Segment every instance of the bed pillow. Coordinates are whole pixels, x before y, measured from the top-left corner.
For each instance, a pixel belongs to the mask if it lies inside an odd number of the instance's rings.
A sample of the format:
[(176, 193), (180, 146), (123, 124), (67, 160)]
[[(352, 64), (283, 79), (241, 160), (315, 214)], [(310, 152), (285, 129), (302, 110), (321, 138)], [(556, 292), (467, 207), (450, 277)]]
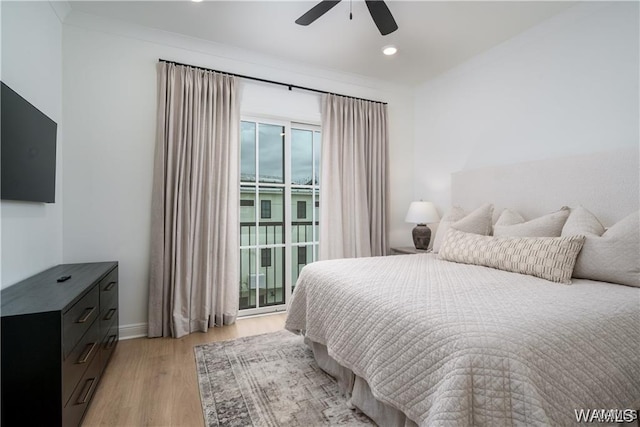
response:
[(463, 218), (466, 214), (464, 210), (458, 206), (454, 206), (443, 216), (437, 227), (433, 241), (432, 249), (434, 253), (437, 253), (442, 243), (443, 239), (447, 232), (451, 224)]
[(439, 259), (461, 263), (484, 266), (506, 271), (529, 275), (560, 283), (569, 284), (577, 257), (585, 240), (585, 236), (549, 237), (501, 237), (483, 236), (463, 232), (453, 229), (449, 229), (438, 255)]
[(559, 211), (525, 222), (523, 218), (515, 212), (505, 209), (494, 226), (493, 236), (534, 237), (557, 237), (561, 236), (562, 230), (570, 212), (568, 208), (564, 207)]
[(468, 214), (460, 207), (453, 207), (441, 220), (436, 231), (433, 246), (433, 252), (436, 253), (440, 250), (443, 240), (447, 233), (450, 227), (463, 231), (476, 234), (487, 235), (491, 233), (493, 209), (493, 204), (485, 204)]
[(562, 232), (562, 236), (570, 236), (580, 234), (585, 235), (586, 239), (582, 250), (577, 259), (573, 277), (621, 284), (640, 287), (640, 212), (636, 212), (626, 217), (611, 227), (605, 233), (604, 228), (594, 215), (582, 207), (573, 209)]
[(518, 212), (508, 209), (504, 209), (501, 213), (496, 222), (494, 226), (506, 226), (524, 223), (527, 221)]
[(562, 236), (578, 234), (593, 235), (600, 236), (605, 233), (605, 228), (597, 218), (590, 211), (579, 205), (578, 207), (570, 209), (570, 214), (562, 230)]

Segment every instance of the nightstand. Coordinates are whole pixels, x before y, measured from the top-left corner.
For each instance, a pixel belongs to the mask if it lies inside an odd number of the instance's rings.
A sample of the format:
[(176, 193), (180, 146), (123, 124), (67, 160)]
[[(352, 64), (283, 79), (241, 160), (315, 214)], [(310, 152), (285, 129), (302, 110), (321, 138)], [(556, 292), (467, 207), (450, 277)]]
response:
[(430, 250), (423, 250), (415, 249), (417, 248), (410, 246), (412, 247), (391, 247), (391, 255), (410, 254), (427, 253), (432, 251)]

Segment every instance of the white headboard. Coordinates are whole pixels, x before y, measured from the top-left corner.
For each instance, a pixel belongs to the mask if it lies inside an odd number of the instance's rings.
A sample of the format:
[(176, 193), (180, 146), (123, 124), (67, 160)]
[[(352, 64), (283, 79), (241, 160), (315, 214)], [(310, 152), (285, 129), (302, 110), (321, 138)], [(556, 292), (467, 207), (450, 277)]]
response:
[(640, 151), (636, 148), (563, 158), (557, 158), (503, 166), (499, 166), (458, 172), (452, 175), (452, 204), (471, 210), (487, 202), (493, 202), (497, 213), (506, 208), (511, 208), (521, 213), (528, 220), (556, 210), (563, 206), (573, 206), (582, 205), (596, 215), (605, 226), (609, 226), (640, 208)]

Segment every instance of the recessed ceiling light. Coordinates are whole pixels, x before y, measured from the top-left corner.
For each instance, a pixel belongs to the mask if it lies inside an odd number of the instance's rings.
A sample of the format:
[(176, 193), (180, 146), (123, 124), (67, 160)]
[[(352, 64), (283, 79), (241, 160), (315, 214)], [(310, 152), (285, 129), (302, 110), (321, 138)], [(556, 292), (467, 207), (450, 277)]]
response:
[(393, 55), (397, 53), (397, 49), (395, 46), (391, 45), (389, 46), (387, 46), (383, 47), (382, 52), (386, 55), (388, 56)]
[(204, 1), (202, 0), (191, 0), (192, 2), (196, 2), (196, 3)]

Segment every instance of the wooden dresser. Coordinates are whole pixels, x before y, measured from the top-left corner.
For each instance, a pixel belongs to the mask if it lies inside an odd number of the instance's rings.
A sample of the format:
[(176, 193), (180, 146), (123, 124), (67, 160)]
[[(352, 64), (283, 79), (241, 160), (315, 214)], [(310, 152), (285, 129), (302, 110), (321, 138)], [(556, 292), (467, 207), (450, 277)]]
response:
[[(30, 425), (53, 426), (79, 426), (118, 340), (118, 262), (92, 263), (59, 265), (2, 290), (1, 297), (1, 418), (3, 427)], [(61, 276), (72, 276), (64, 282), (56, 282)]]

